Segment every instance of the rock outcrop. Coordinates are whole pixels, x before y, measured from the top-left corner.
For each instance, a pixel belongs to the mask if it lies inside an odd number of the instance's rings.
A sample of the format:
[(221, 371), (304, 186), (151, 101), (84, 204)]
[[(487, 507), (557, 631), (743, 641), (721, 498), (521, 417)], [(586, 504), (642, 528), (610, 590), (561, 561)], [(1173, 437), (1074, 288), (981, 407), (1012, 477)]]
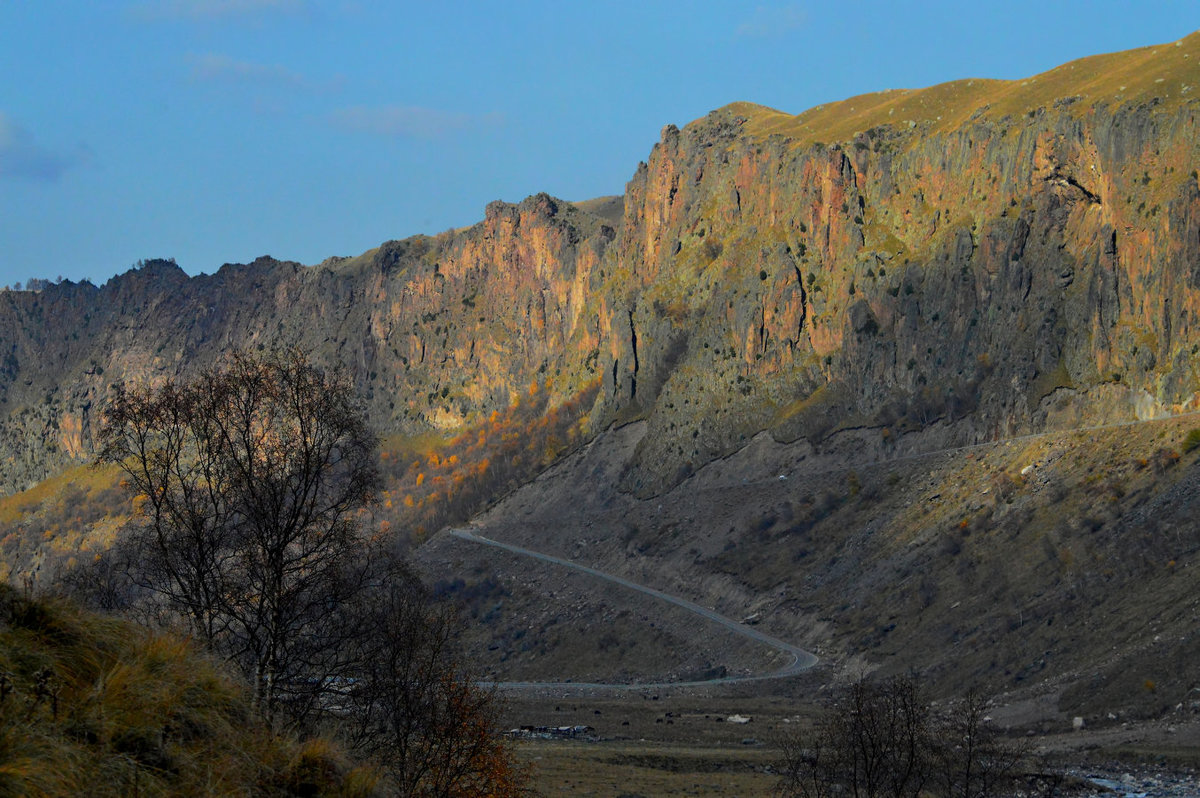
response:
[(314, 268), (264, 257), (246, 265), (225, 265), (215, 274), (189, 278), (172, 262), (152, 261), (111, 280), (102, 287), (65, 283), (34, 292), (0, 292), (0, 477), (0, 494), (26, 488), (70, 462), (90, 457), (97, 416), (111, 384), (123, 380), (157, 380), (196, 373), (232, 348), (300, 347), (320, 361), (349, 368), (381, 432), (448, 431), (507, 404), (536, 381), (564, 399), (596, 377), (597, 357), (569, 358), (570, 351), (595, 349), (602, 333), (600, 318), (586, 311), (586, 301), (595, 294), (591, 278), (615, 233), (602, 219), (541, 194), (517, 205), (492, 203), (484, 221), (461, 233), (389, 242), (356, 258), (333, 258)]

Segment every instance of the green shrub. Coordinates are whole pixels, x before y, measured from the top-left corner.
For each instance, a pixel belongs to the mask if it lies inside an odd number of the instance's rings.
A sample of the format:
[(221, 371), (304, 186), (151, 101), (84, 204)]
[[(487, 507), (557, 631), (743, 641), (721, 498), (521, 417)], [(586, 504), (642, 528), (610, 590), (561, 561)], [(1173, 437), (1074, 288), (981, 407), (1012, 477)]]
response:
[(1188, 454), (1200, 446), (1200, 428), (1192, 428), (1184, 439), (1182, 446), (1182, 453)]

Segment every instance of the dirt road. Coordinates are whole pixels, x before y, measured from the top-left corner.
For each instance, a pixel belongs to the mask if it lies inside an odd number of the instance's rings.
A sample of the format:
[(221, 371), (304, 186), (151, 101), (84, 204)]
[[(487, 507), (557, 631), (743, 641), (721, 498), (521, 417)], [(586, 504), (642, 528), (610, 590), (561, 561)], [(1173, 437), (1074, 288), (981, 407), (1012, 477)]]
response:
[(779, 651), (789, 656), (792, 660), (782, 668), (765, 674), (723, 677), (704, 680), (660, 683), (626, 683), (622, 684), (567, 682), (500, 682), (496, 685), (503, 689), (555, 689), (562, 688), (593, 689), (660, 689), (670, 687), (692, 687), (787, 678), (812, 668), (819, 660), (814, 654), (773, 637), (751, 626), (734, 620), (693, 602), (584, 565), (481, 536), (466, 529), (452, 529), (447, 534), (465, 541), (491, 546), (553, 565), (580, 571), (589, 575), (653, 597), (698, 615), (713, 623), (726, 627), (741, 636)]

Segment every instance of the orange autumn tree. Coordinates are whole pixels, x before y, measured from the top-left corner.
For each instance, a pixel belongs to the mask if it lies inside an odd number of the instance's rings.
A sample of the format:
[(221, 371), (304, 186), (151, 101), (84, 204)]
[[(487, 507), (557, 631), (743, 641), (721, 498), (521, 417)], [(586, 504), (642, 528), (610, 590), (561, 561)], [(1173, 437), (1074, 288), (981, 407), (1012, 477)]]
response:
[(415, 537), (467, 519), (497, 497), (522, 484), (582, 441), (581, 427), (600, 387), (598, 381), (556, 407), (550, 404), (551, 393), (535, 383), (515, 397), (513, 403), (503, 411), (495, 410), (433, 451), (413, 456), (392, 457), (380, 465), (395, 494), (407, 496), (402, 507), (385, 508), (393, 529), (411, 529)]
[(377, 635), (361, 641), (362, 648), (356, 652), (363, 665), (361, 676), (344, 691), (351, 741), (374, 758), (398, 795), (437, 798), (508, 798), (526, 794), (526, 773), (515, 763), (509, 745), (498, 733), (499, 706), (493, 689), (483, 689), (455, 657), (453, 641), (456, 625), (452, 608), (430, 604), (425, 596), (413, 590), (403, 573), (381, 573), (362, 610)]

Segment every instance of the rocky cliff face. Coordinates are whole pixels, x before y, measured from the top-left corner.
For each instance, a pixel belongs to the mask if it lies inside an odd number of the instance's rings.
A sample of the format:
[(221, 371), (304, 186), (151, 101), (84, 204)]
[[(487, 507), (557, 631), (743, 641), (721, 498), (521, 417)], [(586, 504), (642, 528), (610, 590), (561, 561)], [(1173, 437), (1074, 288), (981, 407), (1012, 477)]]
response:
[(189, 374), (231, 348), (295, 344), (352, 370), (381, 431), (453, 430), (501, 406), (534, 381), (563, 401), (600, 376), (605, 381), (592, 416), (595, 425), (644, 416), (649, 426), (625, 479), (640, 494), (657, 492), (766, 429), (779, 440), (808, 439), (814, 446), (905, 447), (918, 435), (968, 442), (1098, 418), (1167, 412), (1196, 404), (1200, 299), (1200, 158), (1192, 86), (1200, 86), (1200, 35), (1175, 44), (1076, 62), (1019, 84), (981, 80), (857, 98), (794, 117), (743, 103), (724, 108), (681, 129), (669, 125), (630, 182), (619, 222), (540, 194), (517, 205), (492, 203), (481, 223), (456, 233), (391, 242), (361, 256), (308, 267), (265, 259), (189, 279), (175, 265), (157, 261), (97, 287), (67, 284), (0, 295), (0, 492), (12, 492), (89, 453), (97, 412), (112, 381)]
[[(1197, 249), (1196, 105), (1146, 103), (1115, 108), (1038, 107), (1019, 117), (977, 118), (945, 133), (926, 126), (871, 128), (840, 144), (801, 144), (782, 136), (753, 136), (755, 109), (727, 108), (680, 131), (671, 126), (630, 185), (619, 253), (635, 289), (627, 294), (632, 329), (645, 331), (623, 347), (628, 400), (655, 404), (641, 463), (703, 463), (766, 427), (779, 439), (821, 439), (838, 429), (871, 427), (882, 446), (902, 432), (962, 421), (955, 435), (965, 443), (1074, 421), (1080, 413), (1160, 412), (1194, 406), (1196, 389)], [(661, 488), (663, 474), (650, 467), (634, 479), (652, 489)], [(634, 367), (648, 374), (637, 396)]]
[[(855, 431), (859, 446), (894, 447), (905, 432), (938, 428), (943, 438), (963, 443), (1077, 422), (1080, 418), (1162, 413), (1196, 405), (1198, 196), (1195, 103), (1186, 98), (1200, 76), (1190, 50), (1200, 50), (1200, 36), (1172, 46), (1088, 59), (1018, 84), (979, 81), (855, 99), (793, 118), (743, 103), (722, 109), (680, 131), (670, 125), (627, 189), (625, 221), (616, 255), (630, 326), (616, 352), (623, 400), (654, 408), (629, 484), (651, 492), (768, 428), (779, 440), (809, 439), (818, 445), (839, 430)], [(827, 131), (846, 137), (820, 142)]]
[(575, 387), (595, 380), (596, 357), (568, 358), (573, 351), (596, 348), (602, 320), (585, 312), (585, 299), (595, 294), (589, 278), (615, 234), (601, 219), (541, 194), (518, 205), (491, 204), (485, 220), (461, 234), (393, 241), (356, 258), (331, 259), (314, 268), (262, 258), (248, 265), (226, 265), (216, 274), (189, 278), (173, 262), (153, 261), (97, 287), (63, 283), (38, 292), (0, 293), (0, 341), (4, 341), (0, 379), (0, 492), (24, 488), (74, 460), (87, 460), (92, 450), (93, 432), (110, 384), (120, 380), (154, 380), (195, 373), (233, 347), (255, 349), (295, 344), (324, 362), (349, 368), (381, 432), (450, 431), (510, 401), (534, 382), (551, 387), (559, 400), (574, 395)]

